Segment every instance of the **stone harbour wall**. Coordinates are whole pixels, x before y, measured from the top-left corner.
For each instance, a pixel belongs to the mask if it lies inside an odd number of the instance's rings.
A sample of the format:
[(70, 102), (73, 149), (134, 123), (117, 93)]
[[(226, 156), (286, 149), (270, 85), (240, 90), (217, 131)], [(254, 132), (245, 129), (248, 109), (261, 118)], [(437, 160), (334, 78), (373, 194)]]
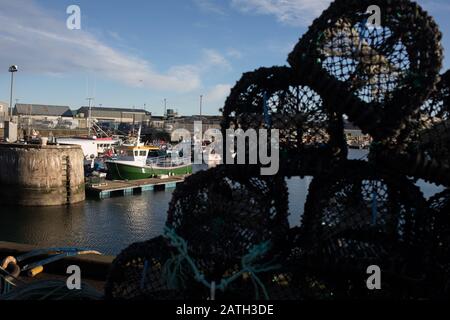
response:
[(0, 144), (0, 203), (5, 204), (25, 206), (53, 206), (77, 203), (85, 200), (84, 170), (83, 165), (84, 158), (82, 150), (79, 146), (68, 146), (5, 144)]

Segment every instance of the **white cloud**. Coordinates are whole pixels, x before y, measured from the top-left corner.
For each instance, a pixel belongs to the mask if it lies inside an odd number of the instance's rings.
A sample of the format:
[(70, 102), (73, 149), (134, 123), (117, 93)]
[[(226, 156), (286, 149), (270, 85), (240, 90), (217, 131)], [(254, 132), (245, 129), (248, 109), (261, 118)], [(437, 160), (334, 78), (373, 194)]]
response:
[(232, 6), (241, 11), (246, 13), (250, 13), (270, 15), (274, 15), (281, 23), (293, 26), (306, 26), (325, 9), (326, 9), (331, 2), (331, 0), (231, 0)]
[(229, 94), (231, 89), (231, 85), (227, 84), (219, 84), (210, 89), (210, 90), (205, 96), (205, 101), (206, 103), (215, 104), (223, 104), (226, 98)]
[(137, 56), (122, 52), (104, 43), (92, 34), (83, 30), (67, 30), (66, 25), (66, 16), (56, 18), (30, 1), (18, 0), (14, 1), (0, 0), (0, 60), (7, 64), (17, 64), (23, 72), (53, 75), (81, 72), (91, 72), (110, 79), (118, 81), (130, 86), (143, 87), (156, 90), (165, 90), (179, 92), (189, 92), (201, 88), (201, 73), (206, 72), (207, 68), (219, 66), (225, 67), (229, 65), (225, 58), (213, 50), (205, 50), (202, 61), (191, 64), (173, 66), (164, 72), (160, 72), (153, 67), (150, 62)]
[(234, 48), (229, 48), (226, 52), (227, 56), (232, 57), (230, 58), (238, 59), (242, 58), (243, 54), (238, 50)]
[(205, 49), (203, 53), (202, 64), (202, 68), (221, 67), (227, 69), (231, 69), (231, 65), (230, 63), (222, 54), (215, 50), (211, 49)]
[(222, 15), (226, 13), (225, 12), (224, 9), (220, 6), (213, 0), (193, 0), (196, 5), (203, 11), (206, 12), (210, 12)]
[(119, 33), (113, 31), (109, 31), (108, 34), (111, 38), (117, 41), (121, 41), (125, 40), (119, 35)]

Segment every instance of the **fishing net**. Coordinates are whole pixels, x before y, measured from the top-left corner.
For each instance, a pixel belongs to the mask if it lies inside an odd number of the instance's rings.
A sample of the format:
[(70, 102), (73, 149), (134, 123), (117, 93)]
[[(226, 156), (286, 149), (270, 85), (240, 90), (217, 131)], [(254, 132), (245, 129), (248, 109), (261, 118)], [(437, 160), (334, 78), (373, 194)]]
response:
[(195, 262), (199, 273), (203, 274), (207, 283), (215, 282), (219, 284), (224, 278), (228, 278), (245, 268), (243, 264), (243, 257), (248, 257), (247, 265), (257, 265), (256, 269), (264, 269), (270, 263), (274, 253), (279, 249), (278, 245), (285, 239), (289, 227), (287, 219), (288, 214), (287, 203), (287, 190), (283, 177), (276, 176), (258, 177), (249, 173), (251, 169), (241, 166), (220, 166), (209, 170), (197, 173), (187, 178), (184, 183), (180, 184), (175, 191), (168, 212), (167, 227), (175, 232), (186, 244), (188, 257)]
[(433, 236), (434, 241), (435, 249), (442, 252), (435, 253), (437, 257), (441, 257), (447, 259), (448, 262), (450, 262), (450, 190), (448, 189), (432, 197), (429, 201), (429, 206), (431, 210), (431, 216), (432, 220), (429, 224), (430, 229)]
[(424, 215), (425, 202), (419, 189), (403, 176), (397, 176), (391, 172), (386, 172), (363, 161), (347, 161), (334, 173), (316, 177), (311, 184), (302, 220), (302, 224), (308, 244), (315, 246), (326, 240), (350, 233), (363, 237), (368, 236), (373, 237), (377, 235), (391, 242), (410, 244), (420, 241), (420, 234), (417, 233), (421, 215)]
[(310, 176), (314, 176), (337, 166), (338, 166), (342, 159), (334, 154), (330, 148), (323, 148), (310, 148), (308, 151), (301, 154), (292, 155), (280, 161), (280, 167), (278, 175), (289, 177), (297, 176), (301, 177)]
[(140, 300), (146, 299), (153, 300), (180, 300), (186, 297), (181, 288), (174, 289), (170, 287), (169, 281), (164, 275), (164, 266), (171, 257), (176, 255), (176, 251), (167, 243), (166, 239), (161, 236), (145, 242), (135, 243), (131, 245), (120, 253), (113, 262), (107, 278), (105, 286), (105, 299)]
[(422, 105), (420, 109), (411, 119), (399, 137), (393, 139), (383, 146), (377, 146), (371, 149), (371, 157), (381, 165), (394, 169), (401, 173), (428, 181), (434, 183), (448, 185), (450, 182), (450, 129), (450, 72), (448, 71), (442, 75), (436, 89), (431, 95), (429, 99)]
[(441, 76), (441, 77), (436, 89), (425, 103), (421, 107), (416, 120), (419, 132), (424, 129), (429, 129), (436, 125), (450, 120), (450, 69)]
[(421, 179), (439, 185), (450, 186), (450, 165), (447, 159), (442, 160), (430, 158), (425, 152), (419, 152), (411, 154), (400, 152), (396, 152), (396, 150), (379, 148), (373, 147), (370, 154), (371, 161), (380, 167), (394, 171), (398, 174), (402, 174), (417, 179)]
[(406, 127), (402, 132), (401, 135), (392, 141), (392, 148), (406, 152), (413, 153), (424, 151), (428, 151), (431, 149), (445, 150), (449, 148), (444, 145), (439, 145), (446, 137), (450, 135), (450, 71), (448, 71), (441, 76), (436, 89), (419, 109), (411, 118)]
[(328, 300), (345, 297), (342, 293), (348, 291), (349, 282), (355, 275), (349, 278), (349, 274), (342, 273), (343, 269), (328, 266), (327, 261), (323, 261), (323, 265), (311, 259), (310, 250), (306, 244), (305, 232), (302, 227), (296, 227), (290, 230), (290, 241), (286, 245), (282, 255), (283, 257), (283, 268), (275, 275), (271, 289), (272, 295), (274, 299), (287, 300)]
[(440, 123), (435, 125), (430, 129), (423, 132), (421, 136), (421, 140), (419, 144), (419, 147), (424, 154), (431, 159), (435, 159), (441, 161), (446, 164), (450, 166), (450, 121), (445, 123)]
[(429, 158), (439, 160), (450, 166), (450, 79), (450, 71), (446, 71), (442, 76), (438, 84), (437, 89), (421, 108), (417, 125), (415, 132), (417, 136), (413, 136), (417, 141), (419, 151), (424, 152)]
[[(247, 129), (279, 129), (279, 141), (274, 133), (256, 139), (266, 138), (280, 152), (281, 168), (276, 176), (261, 176), (260, 165), (250, 163), (251, 152), (270, 146), (247, 142), (244, 165), (227, 165), (196, 173), (177, 186), (170, 204), (164, 236), (130, 246), (115, 259), (106, 286), (106, 297), (112, 299), (262, 299), (409, 298), (448, 296), (450, 286), (449, 191), (445, 191), (426, 202), (420, 190), (409, 177), (419, 178), (445, 185), (450, 182), (449, 72), (438, 78), (442, 59), (441, 34), (433, 20), (416, 3), (406, 0), (335, 0), (312, 25), (287, 58), (292, 67), (261, 68), (244, 74), (231, 91), (223, 109), (222, 132), (228, 137), (227, 128), (240, 131), (235, 140)], [(285, 176), (314, 176), (309, 189), (301, 227), (288, 229), (288, 195)], [(343, 114), (355, 125), (373, 138), (368, 161), (348, 161)], [(382, 269), (383, 290), (367, 290), (367, 266), (377, 265)], [(374, 26), (367, 8), (381, 8), (381, 24)], [(242, 151), (224, 144), (226, 156), (230, 153), (241, 159)]]
[[(310, 72), (311, 78), (321, 82), (328, 81), (328, 86), (336, 89), (329, 91), (335, 102), (334, 107), (346, 113), (351, 121), (378, 140), (397, 135), (409, 115), (413, 114), (428, 97), (437, 82), (442, 59), (441, 34), (433, 19), (415, 3), (407, 0), (392, 1), (380, 0), (336, 0), (313, 23), (307, 32), (300, 40), (288, 58), (290, 65), (298, 72)], [(380, 7), (381, 24), (375, 26), (372, 13), (367, 13), (368, 8)], [(339, 90), (358, 99), (353, 99), (341, 93), (341, 99), (336, 99)], [(304, 70), (305, 60), (312, 62), (310, 70)]]
[(342, 116), (329, 110), (327, 103), (317, 91), (310, 85), (306, 75), (295, 73), (289, 67), (273, 67), (269, 68), (260, 68), (252, 72), (245, 73), (233, 88), (224, 105), (223, 112), (222, 130), (230, 129), (241, 130), (267, 128), (279, 130), (279, 147), (283, 160), (299, 153), (304, 154), (314, 148), (327, 147), (331, 150), (332, 155), (346, 157), (346, 146), (343, 133), (343, 121)]
[[(336, 172), (316, 177), (311, 184), (302, 220), (302, 231), (305, 238), (304, 243), (306, 252), (303, 257), (303, 262), (316, 271), (322, 270), (328, 277), (333, 275), (335, 294), (348, 295), (351, 285), (353, 294), (362, 294), (367, 288), (363, 279), (367, 279), (366, 268), (371, 265), (379, 265), (385, 274), (391, 275), (393, 283), (407, 279), (420, 279), (423, 275), (429, 254), (428, 249), (426, 222), (426, 203), (419, 189), (408, 180), (391, 172), (384, 172), (365, 162), (357, 161), (348, 161)], [(394, 288), (406, 287), (393, 285)]]
[(290, 229), (285, 243), (279, 253), (278, 260), (281, 268), (260, 275), (266, 285), (267, 291), (270, 292), (270, 298), (276, 300), (294, 300), (317, 299), (328, 299), (332, 297), (331, 291), (325, 285), (324, 281), (311, 272), (304, 263), (304, 256), (305, 252), (303, 234), (300, 227), (295, 227)]
[(444, 293), (447, 297), (450, 293), (450, 190), (448, 189), (432, 197), (428, 202), (430, 209), (430, 221), (427, 223), (430, 230), (430, 236), (432, 243), (432, 252), (431, 256), (433, 260), (433, 264), (434, 268), (430, 270), (434, 278), (434, 283), (437, 284), (434, 289), (437, 295)]

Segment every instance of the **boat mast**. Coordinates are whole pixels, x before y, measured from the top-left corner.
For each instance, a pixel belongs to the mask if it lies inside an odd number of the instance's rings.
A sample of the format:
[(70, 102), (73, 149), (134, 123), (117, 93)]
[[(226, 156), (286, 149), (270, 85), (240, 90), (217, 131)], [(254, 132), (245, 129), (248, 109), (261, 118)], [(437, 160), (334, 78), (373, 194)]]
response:
[(138, 131), (137, 140), (136, 145), (139, 146), (140, 144), (140, 140), (142, 125), (140, 125)]
[(91, 101), (95, 99), (91, 97), (85, 99), (89, 101), (88, 112), (88, 119), (87, 123), (88, 129), (88, 136), (90, 139), (91, 135), (91, 120), (92, 112)]

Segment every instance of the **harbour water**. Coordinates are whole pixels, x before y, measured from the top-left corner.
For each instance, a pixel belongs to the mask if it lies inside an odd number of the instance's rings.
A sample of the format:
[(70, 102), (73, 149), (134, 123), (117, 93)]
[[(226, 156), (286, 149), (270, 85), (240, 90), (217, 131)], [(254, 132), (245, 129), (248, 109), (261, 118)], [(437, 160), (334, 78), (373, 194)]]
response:
[[(170, 202), (173, 190), (149, 192), (138, 195), (97, 200), (89, 199), (83, 203), (66, 207), (29, 208), (10, 206), (0, 207), (0, 241), (8, 241), (38, 245), (44, 247), (67, 246), (87, 247), (100, 251), (105, 254), (116, 254), (133, 242), (144, 241), (161, 234), (167, 217), (166, 213)], [(297, 178), (288, 179), (290, 215), (289, 219), (291, 226), (299, 225), (311, 178), (307, 177), (303, 179)], [(441, 190), (441, 188), (420, 182), (424, 194), (428, 197)], [(351, 158), (358, 159), (364, 157), (366, 151), (356, 150), (351, 150)]]

